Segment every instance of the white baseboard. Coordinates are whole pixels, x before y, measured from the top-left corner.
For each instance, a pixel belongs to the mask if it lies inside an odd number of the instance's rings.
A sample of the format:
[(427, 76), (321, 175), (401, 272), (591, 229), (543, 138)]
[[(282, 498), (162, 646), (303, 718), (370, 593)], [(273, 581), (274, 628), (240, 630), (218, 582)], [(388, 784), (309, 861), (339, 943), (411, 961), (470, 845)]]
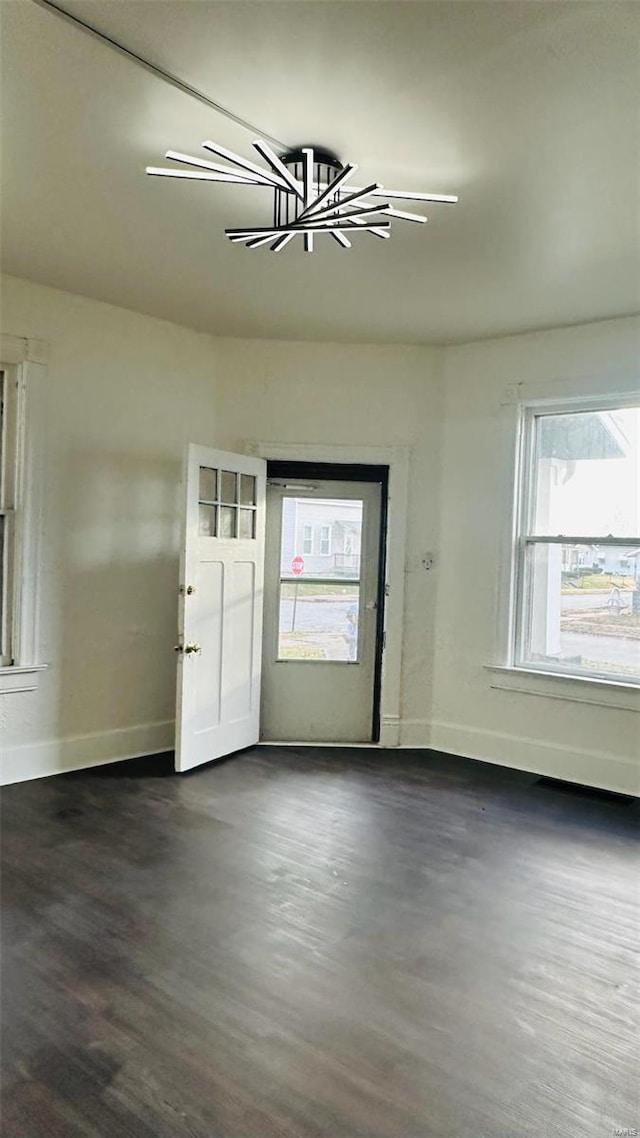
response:
[(387, 747), (394, 747), (398, 746), (400, 738), (401, 720), (399, 715), (391, 714), (383, 714), (381, 718), (380, 733), (380, 745)]
[(0, 760), (0, 784), (4, 785), (86, 768), (162, 752), (173, 749), (174, 743), (174, 722), (171, 720), (138, 725), (131, 727), (19, 746), (5, 749)]
[[(454, 724), (415, 719), (401, 721), (402, 747), (432, 749), (455, 755), (623, 793), (640, 796), (640, 760), (548, 743), (504, 733), (470, 728)], [(169, 720), (98, 733), (8, 748), (3, 753), (0, 763), (0, 784), (4, 785), (172, 750), (174, 743), (174, 722)], [(381, 742), (378, 749), (383, 750), (386, 744)]]
[(431, 722), (429, 748), (448, 753), (555, 778), (640, 797), (640, 759), (626, 758), (610, 754), (565, 746), (499, 732), (476, 729), (443, 722)]
[(400, 723), (399, 737), (400, 739), (400, 746), (406, 748), (429, 748), (431, 745), (431, 721), (426, 719), (416, 718), (403, 718)]

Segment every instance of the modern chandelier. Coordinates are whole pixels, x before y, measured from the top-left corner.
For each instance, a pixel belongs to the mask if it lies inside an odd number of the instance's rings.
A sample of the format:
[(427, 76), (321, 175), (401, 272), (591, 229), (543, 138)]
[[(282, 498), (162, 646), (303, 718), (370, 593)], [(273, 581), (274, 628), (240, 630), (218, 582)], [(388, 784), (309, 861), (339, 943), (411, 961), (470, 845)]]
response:
[(273, 225), (225, 229), (229, 241), (255, 248), (268, 244), (277, 253), (296, 237), (301, 237), (305, 251), (313, 252), (315, 236), (329, 235), (343, 248), (351, 248), (349, 236), (355, 233), (369, 233), (383, 240), (391, 236), (391, 219), (425, 223), (427, 216), (395, 209), (389, 202), (400, 199), (419, 202), (456, 203), (458, 196), (385, 189), (377, 181), (359, 189), (350, 182), (358, 167), (354, 164), (343, 164), (331, 151), (307, 146), (278, 155), (264, 140), (255, 140), (252, 145), (268, 165), (266, 169), (211, 141), (201, 144), (205, 150), (233, 164), (229, 166), (170, 150), (164, 157), (189, 168), (146, 167), (149, 175), (266, 187), (273, 192)]

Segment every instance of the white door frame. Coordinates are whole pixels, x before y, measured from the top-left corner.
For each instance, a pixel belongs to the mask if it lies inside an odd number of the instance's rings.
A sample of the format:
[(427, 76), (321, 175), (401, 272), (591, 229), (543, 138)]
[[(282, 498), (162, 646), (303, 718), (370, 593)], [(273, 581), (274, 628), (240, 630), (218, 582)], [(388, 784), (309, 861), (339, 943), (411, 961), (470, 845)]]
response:
[(386, 593), (384, 631), (385, 635), (380, 706), (380, 747), (395, 747), (400, 743), (402, 646), (404, 607), (405, 560), (408, 496), (409, 447), (393, 447), (357, 446), (337, 444), (297, 444), (257, 441), (249, 441), (244, 444), (247, 453), (269, 460), (388, 466), (389, 472), (388, 508), (386, 546)]

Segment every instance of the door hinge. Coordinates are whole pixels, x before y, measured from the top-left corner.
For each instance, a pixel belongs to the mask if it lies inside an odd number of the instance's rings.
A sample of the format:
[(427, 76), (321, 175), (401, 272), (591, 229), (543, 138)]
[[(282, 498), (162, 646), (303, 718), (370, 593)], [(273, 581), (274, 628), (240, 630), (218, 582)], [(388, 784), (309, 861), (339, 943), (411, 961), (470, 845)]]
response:
[(196, 587), (192, 585), (185, 586), (181, 584), (179, 591), (181, 595), (189, 595), (187, 596), (193, 595), (196, 591)]

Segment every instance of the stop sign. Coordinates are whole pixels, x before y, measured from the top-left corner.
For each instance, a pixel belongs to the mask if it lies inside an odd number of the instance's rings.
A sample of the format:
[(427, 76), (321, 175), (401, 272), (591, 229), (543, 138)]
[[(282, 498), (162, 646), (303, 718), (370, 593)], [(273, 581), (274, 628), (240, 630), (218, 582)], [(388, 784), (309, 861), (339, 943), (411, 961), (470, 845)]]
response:
[(302, 575), (304, 568), (304, 559), (299, 554), (292, 559), (291, 567), (292, 573), (296, 576)]

